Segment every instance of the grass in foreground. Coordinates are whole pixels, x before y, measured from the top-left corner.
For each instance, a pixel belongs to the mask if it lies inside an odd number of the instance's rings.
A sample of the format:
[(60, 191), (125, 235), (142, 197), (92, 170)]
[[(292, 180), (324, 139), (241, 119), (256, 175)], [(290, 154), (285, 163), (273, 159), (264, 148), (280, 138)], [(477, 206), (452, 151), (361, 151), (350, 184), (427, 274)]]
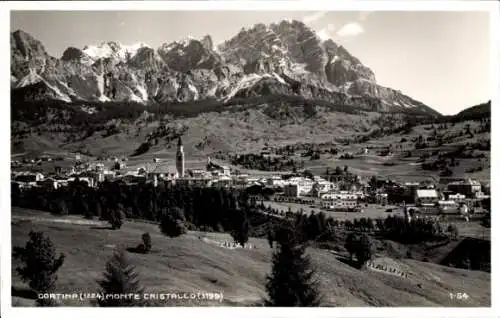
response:
[[(265, 278), (271, 269), (271, 251), (266, 240), (250, 238), (250, 242), (257, 248), (229, 250), (205, 242), (199, 238), (204, 235), (213, 240), (231, 240), (229, 235), (210, 233), (190, 232), (182, 237), (171, 239), (162, 235), (156, 225), (132, 222), (125, 223), (121, 230), (113, 231), (100, 228), (94, 224), (77, 224), (57, 222), (57, 218), (45, 213), (33, 214), (23, 210), (14, 208), (12, 214), (17, 219), (12, 221), (12, 246), (23, 246), (27, 240), (28, 232), (33, 229), (45, 232), (55, 244), (57, 252), (66, 253), (65, 265), (58, 271), (57, 293), (95, 292), (99, 289), (96, 281), (102, 277), (106, 262), (112, 255), (116, 247), (134, 247), (140, 242), (142, 233), (147, 232), (151, 234), (153, 245), (151, 254), (129, 254), (130, 261), (136, 267), (147, 292), (223, 292), (224, 302), (183, 303), (179, 301), (162, 302), (158, 305), (179, 306), (202, 305), (206, 306), (259, 305), (265, 296)], [(412, 278), (404, 279), (382, 273), (356, 269), (340, 261), (330, 251), (311, 248), (306, 251), (311, 257), (312, 266), (316, 269), (325, 306), (489, 306), (491, 301), (490, 288), (490, 274), (477, 271), (468, 271), (405, 259), (396, 260), (409, 268)], [(19, 291), (26, 288), (15, 273), (16, 263), (12, 263), (13, 288)], [(465, 292), (471, 297), (466, 301), (451, 300), (449, 293)], [(29, 305), (25, 298), (13, 297), (13, 305)], [(89, 302), (73, 301), (63, 302), (70, 306), (88, 306)], [(30, 214), (39, 216), (38, 220), (18, 222)], [(65, 220), (84, 220), (74, 217), (69, 217)]]

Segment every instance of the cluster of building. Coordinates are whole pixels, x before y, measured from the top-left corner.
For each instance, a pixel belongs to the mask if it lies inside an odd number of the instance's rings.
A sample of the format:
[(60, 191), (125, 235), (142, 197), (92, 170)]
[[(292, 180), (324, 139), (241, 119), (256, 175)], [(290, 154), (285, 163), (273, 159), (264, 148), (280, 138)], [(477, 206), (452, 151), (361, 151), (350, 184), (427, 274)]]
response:
[(413, 209), (425, 213), (467, 213), (474, 203), (489, 197), (489, 184), (482, 184), (476, 180), (448, 180), (443, 178), (439, 185), (428, 183), (408, 182), (401, 184), (391, 181), (376, 189), (367, 183), (358, 178), (348, 191), (341, 191), (338, 180), (333, 182), (318, 176), (284, 178), (280, 176), (251, 176), (244, 174), (234, 175), (228, 166), (221, 165), (208, 158), (206, 169), (185, 169), (185, 158), (182, 141), (179, 137), (176, 155), (175, 166), (164, 163), (158, 158), (140, 167), (126, 171), (125, 161), (115, 158), (114, 164), (107, 169), (103, 163), (83, 163), (78, 160), (76, 165), (69, 168), (65, 171), (57, 167), (54, 174), (46, 176), (28, 171), (13, 173), (11, 179), (21, 187), (31, 187), (36, 186), (56, 189), (62, 186), (66, 186), (77, 179), (81, 182), (85, 182), (90, 187), (94, 187), (106, 180), (120, 180), (128, 184), (137, 184), (152, 183), (155, 187), (160, 182), (187, 185), (245, 188), (255, 186), (266, 188), (272, 188), (276, 194), (274, 199), (313, 204), (327, 210), (356, 211), (362, 211), (362, 204), (369, 203), (387, 204), (389, 200), (397, 202), (403, 201), (413, 205)]
[(199, 169), (185, 170), (185, 164), (183, 147), (181, 139), (179, 139), (176, 156), (175, 166), (163, 163), (159, 159), (155, 158), (152, 162), (140, 167), (133, 169), (127, 169), (125, 160), (121, 159), (115, 158), (114, 163), (107, 167), (104, 163), (98, 162), (99, 163), (81, 162), (78, 157), (75, 165), (70, 167), (63, 171), (63, 169), (56, 167), (55, 172), (48, 175), (44, 175), (39, 172), (24, 171), (18, 172), (12, 172), (11, 178), (13, 182), (18, 184), (21, 188), (34, 187), (43, 187), (56, 189), (63, 186), (66, 186), (77, 179), (81, 182), (85, 182), (90, 187), (95, 187), (106, 180), (111, 181), (116, 181), (120, 180), (129, 185), (136, 184), (152, 183), (155, 187), (160, 182), (168, 182), (178, 184), (208, 186), (231, 186), (233, 182), (230, 168), (213, 162), (208, 158), (207, 169)]
[(285, 181), (275, 177), (272, 181), (273, 184), (278, 184), (283, 187), (283, 192), (276, 201), (288, 201), (300, 203), (312, 204), (326, 210), (349, 211), (362, 212), (362, 207), (365, 203), (388, 204), (390, 200), (395, 203), (405, 203), (416, 212), (429, 214), (454, 213), (468, 214), (474, 206), (478, 206), (482, 200), (489, 198), (489, 184), (482, 184), (478, 181), (469, 179), (448, 181), (443, 179), (443, 183), (438, 185), (427, 182), (406, 182), (402, 184), (391, 181), (377, 189), (367, 183), (359, 182), (358, 186), (353, 186), (350, 191), (339, 191), (337, 184), (318, 177), (311, 178), (297, 177)]

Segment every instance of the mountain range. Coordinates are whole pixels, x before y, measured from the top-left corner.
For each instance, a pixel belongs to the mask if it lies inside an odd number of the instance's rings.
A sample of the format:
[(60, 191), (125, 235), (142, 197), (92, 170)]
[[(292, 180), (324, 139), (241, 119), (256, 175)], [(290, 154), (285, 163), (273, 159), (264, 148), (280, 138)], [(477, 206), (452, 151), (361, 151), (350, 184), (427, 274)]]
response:
[(115, 101), (137, 102), (147, 105), (157, 103), (180, 103), (189, 101), (211, 99), (226, 102), (238, 99), (267, 95), (295, 95), (311, 100), (323, 100), (339, 105), (355, 106), (368, 111), (391, 112), (415, 112), (432, 116), (441, 116), (437, 111), (397, 90), (377, 84), (374, 72), (346, 50), (331, 40), (322, 41), (311, 28), (299, 21), (284, 21), (270, 25), (258, 24), (248, 29), (243, 28), (232, 38), (216, 46), (209, 34), (200, 39), (191, 38), (164, 44), (155, 49), (143, 43), (128, 46), (115, 42), (107, 42), (80, 48), (68, 47), (59, 59), (51, 56), (40, 41), (24, 31), (18, 30), (11, 33), (11, 82), (12, 92), (21, 91), (23, 100), (43, 100), (54, 99), (67, 102), (86, 101), (100, 102)]

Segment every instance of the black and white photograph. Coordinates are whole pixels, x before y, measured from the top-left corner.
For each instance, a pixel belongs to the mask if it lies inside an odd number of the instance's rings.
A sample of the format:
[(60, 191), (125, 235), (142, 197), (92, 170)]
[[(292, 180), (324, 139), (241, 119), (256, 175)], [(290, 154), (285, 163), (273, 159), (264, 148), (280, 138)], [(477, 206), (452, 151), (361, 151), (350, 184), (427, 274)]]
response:
[(474, 10), (308, 10), (303, 6), (296, 10), (211, 9), (120, 10), (120, 4), (109, 4), (115, 9), (61, 10), (10, 10), (9, 17), (10, 83), (10, 120), (10, 190), (10, 217), (4, 219), (10, 238), (2, 247), (2, 267), (9, 266), (9, 286), (3, 285), (2, 307), (111, 307), (492, 307), (491, 240), (491, 108), (498, 100), (492, 82), (499, 72), (492, 37), (495, 6), (487, 1)]

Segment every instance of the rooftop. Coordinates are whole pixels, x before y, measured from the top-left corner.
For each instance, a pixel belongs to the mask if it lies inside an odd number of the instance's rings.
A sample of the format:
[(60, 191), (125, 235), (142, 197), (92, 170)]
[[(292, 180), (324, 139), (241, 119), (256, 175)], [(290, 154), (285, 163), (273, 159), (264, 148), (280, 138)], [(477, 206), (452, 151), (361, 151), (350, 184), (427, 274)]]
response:
[(418, 189), (417, 192), (416, 191), (418, 197), (426, 197), (437, 198), (438, 196), (437, 191), (432, 189)]

